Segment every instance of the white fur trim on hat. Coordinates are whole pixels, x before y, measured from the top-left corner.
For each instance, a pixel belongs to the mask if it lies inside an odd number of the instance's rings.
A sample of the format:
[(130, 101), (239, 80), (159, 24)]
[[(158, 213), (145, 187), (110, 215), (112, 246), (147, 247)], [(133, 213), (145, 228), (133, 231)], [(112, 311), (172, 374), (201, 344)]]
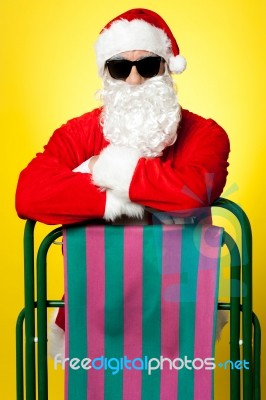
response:
[(102, 31), (95, 45), (96, 55), (96, 60), (100, 77), (103, 76), (105, 62), (113, 56), (123, 52), (137, 50), (145, 50), (160, 56), (164, 58), (167, 63), (168, 63), (170, 57), (173, 56), (171, 48), (171, 41), (163, 30), (152, 25), (143, 20), (137, 19), (130, 21), (122, 19), (112, 23), (111, 27)]

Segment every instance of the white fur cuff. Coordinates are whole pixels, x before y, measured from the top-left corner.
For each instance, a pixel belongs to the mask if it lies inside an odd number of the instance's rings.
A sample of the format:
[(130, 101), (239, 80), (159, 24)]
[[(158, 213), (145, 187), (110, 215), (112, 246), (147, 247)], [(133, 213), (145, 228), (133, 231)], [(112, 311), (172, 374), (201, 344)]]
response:
[(101, 152), (99, 157), (94, 166), (92, 175), (93, 177), (94, 184), (105, 189), (111, 189), (128, 199), (128, 193), (131, 180), (138, 161), (140, 157), (140, 154), (138, 150), (122, 146), (118, 146), (111, 144)]
[(113, 221), (117, 218), (121, 217), (122, 215), (126, 215), (130, 217), (133, 217), (141, 219), (143, 217), (144, 209), (143, 207), (135, 203), (133, 203), (126, 199), (118, 196), (111, 190), (107, 190), (106, 195), (106, 206), (105, 210), (104, 219), (109, 221)]

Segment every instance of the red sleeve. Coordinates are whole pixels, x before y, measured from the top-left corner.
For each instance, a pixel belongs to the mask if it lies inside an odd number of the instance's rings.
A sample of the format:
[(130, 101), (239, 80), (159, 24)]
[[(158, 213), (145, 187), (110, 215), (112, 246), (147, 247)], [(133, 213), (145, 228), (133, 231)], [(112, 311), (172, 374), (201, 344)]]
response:
[(81, 222), (93, 218), (103, 217), (105, 206), (105, 193), (101, 192), (91, 181), (91, 174), (73, 173), (72, 170), (94, 154), (99, 154), (104, 142), (99, 125), (97, 112), (93, 112), (70, 121), (55, 132), (45, 148), (43, 153), (39, 153), (21, 173), (18, 182), (16, 197), (16, 207), (18, 214), (21, 218), (27, 218), (50, 224), (68, 224)]
[(140, 159), (134, 172), (129, 191), (130, 199), (135, 202), (157, 209), (165, 211), (188, 211), (184, 213), (186, 214), (193, 212), (192, 210), (208, 206), (221, 195), (223, 189), (226, 181), (228, 163), (227, 160), (230, 149), (228, 137), (224, 130), (212, 120), (207, 120), (191, 113), (187, 111), (183, 111), (183, 116), (179, 130), (178, 138), (175, 144), (165, 150), (163, 156), (155, 159)]

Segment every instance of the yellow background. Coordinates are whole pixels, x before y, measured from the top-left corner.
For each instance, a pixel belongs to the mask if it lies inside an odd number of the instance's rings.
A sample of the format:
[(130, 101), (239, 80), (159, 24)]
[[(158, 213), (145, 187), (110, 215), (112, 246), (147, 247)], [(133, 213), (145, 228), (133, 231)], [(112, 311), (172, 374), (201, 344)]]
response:
[[(155, 1), (150, 0), (136, 1), (119, 0), (111, 2), (104, 0), (98, 3), (82, 0), (26, 0), (1, 1), (0, 10), (1, 25), (0, 40), (1, 56), (0, 63), (1, 162), (0, 210), (1, 226), (1, 304), (0, 373), (1, 379), (0, 398), (10, 400), (15, 399), (15, 323), (17, 314), (23, 306), (23, 266), (22, 239), (24, 222), (18, 219), (14, 207), (14, 198), (18, 174), (47, 141), (54, 130), (68, 119), (86, 112), (97, 105), (93, 94), (100, 86), (95, 64), (93, 45), (100, 30), (110, 19), (129, 8), (140, 7), (150, 8), (162, 15), (171, 27), (188, 62), (187, 72), (176, 78), (181, 104), (194, 112), (214, 119), (226, 129), (231, 141), (230, 169), (225, 196), (240, 204), (248, 214), (252, 225), (254, 237), (254, 307), (264, 330), (266, 329), (265, 303), (265, 185), (265, 129), (266, 57), (265, 47), (266, 5), (265, 0), (231, 0), (215, 1), (211, 0)], [(61, 399), (62, 374), (58, 371), (52, 373), (51, 382), (53, 394), (49, 398)], [(227, 399), (225, 374), (219, 373), (219, 380), (216, 385), (216, 399)], [(57, 290), (61, 293), (62, 285), (58, 282), (62, 267), (55, 267), (51, 281), (52, 293)], [(266, 356), (264, 346), (262, 352), (262, 373), (265, 377), (264, 361)], [(263, 392), (266, 397), (265, 385), (263, 380)], [(220, 352), (224, 351), (221, 343)]]

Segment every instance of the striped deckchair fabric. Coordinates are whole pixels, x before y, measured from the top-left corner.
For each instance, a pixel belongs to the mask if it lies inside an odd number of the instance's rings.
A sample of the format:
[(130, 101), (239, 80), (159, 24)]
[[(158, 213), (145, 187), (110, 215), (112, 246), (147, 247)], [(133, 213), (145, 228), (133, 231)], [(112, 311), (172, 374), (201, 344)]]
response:
[(209, 400), (213, 398), (213, 379), (215, 334), (220, 251), (223, 229), (208, 225), (149, 225), (143, 226), (75, 226), (64, 229), (66, 328), (66, 355), (69, 359), (65, 366), (65, 400), (75, 400)]

